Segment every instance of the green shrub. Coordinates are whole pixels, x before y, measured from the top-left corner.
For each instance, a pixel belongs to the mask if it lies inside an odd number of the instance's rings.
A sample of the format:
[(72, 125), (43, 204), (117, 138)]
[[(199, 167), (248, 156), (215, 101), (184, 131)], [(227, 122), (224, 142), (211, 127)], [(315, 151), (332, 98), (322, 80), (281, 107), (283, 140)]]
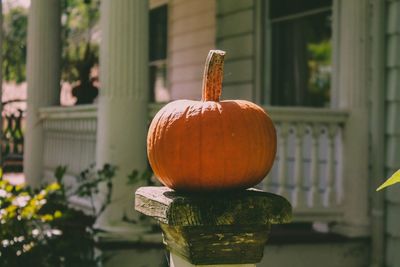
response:
[[(111, 200), (112, 184), (112, 179), (115, 175), (116, 167), (106, 164), (98, 171), (93, 166), (81, 173), (74, 188), (67, 188), (62, 181), (67, 167), (58, 167), (55, 173), (56, 182), (45, 185), (41, 188), (34, 190), (28, 187), (11, 184), (0, 175), (0, 258), (1, 265), (6, 267), (27, 266), (50, 267), (63, 266), (84, 267), (97, 266), (102, 260), (100, 254), (95, 251), (95, 238), (96, 230), (93, 226), (96, 219), (105, 209)], [(73, 196), (79, 196), (89, 199), (92, 206), (92, 212), (88, 214), (70, 207), (68, 199)], [(99, 190), (99, 184), (105, 184), (106, 189), (104, 202), (97, 208), (94, 204), (94, 199)]]

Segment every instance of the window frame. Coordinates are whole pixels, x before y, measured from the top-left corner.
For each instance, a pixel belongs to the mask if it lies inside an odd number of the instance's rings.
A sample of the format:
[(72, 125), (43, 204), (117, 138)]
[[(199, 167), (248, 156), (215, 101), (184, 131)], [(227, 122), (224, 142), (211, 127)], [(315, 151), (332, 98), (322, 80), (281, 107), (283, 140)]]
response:
[[(255, 100), (260, 103), (266, 105), (271, 105), (272, 83), (271, 75), (272, 69), (272, 62), (271, 58), (272, 52), (272, 42), (271, 38), (272, 34), (272, 25), (273, 21), (281, 21), (290, 17), (292, 18), (315, 13), (316, 11), (320, 12), (323, 10), (328, 8), (320, 8), (276, 19), (272, 19), (269, 17), (270, 9), (270, 0), (257, 0), (256, 6), (263, 11), (259, 12), (256, 12), (256, 25), (262, 25), (255, 28), (256, 38), (258, 45), (256, 46), (257, 54), (261, 56), (256, 57), (256, 70), (257, 74), (255, 83), (256, 85)], [(338, 108), (339, 92), (338, 88), (339, 74), (340, 37), (339, 33), (340, 23), (340, 5), (342, 0), (333, 0), (331, 9), (332, 13), (332, 74), (331, 79), (330, 102), (329, 107), (320, 107), (334, 109)], [(257, 61), (261, 61), (261, 63), (257, 63)]]

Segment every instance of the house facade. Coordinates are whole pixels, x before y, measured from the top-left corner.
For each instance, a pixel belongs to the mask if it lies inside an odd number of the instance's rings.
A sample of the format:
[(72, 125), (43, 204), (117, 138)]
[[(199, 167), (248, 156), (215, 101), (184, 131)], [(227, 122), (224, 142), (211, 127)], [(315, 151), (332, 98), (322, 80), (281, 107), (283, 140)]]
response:
[[(146, 138), (148, 121), (165, 102), (181, 98), (200, 99), (203, 67), (208, 50), (216, 48), (227, 51), (223, 93), (223, 99), (248, 99), (264, 107), (275, 122), (278, 135), (278, 152), (273, 170), (259, 187), (288, 197), (294, 208), (294, 223), (289, 228), (277, 229), (265, 251), (263, 261), (259, 266), (375, 266), (398, 266), (400, 262), (398, 251), (400, 247), (400, 202), (398, 186), (378, 193), (374, 189), (400, 165), (400, 66), (400, 0), (323, 0), (319, 1), (267, 0), (152, 0), (148, 1), (103, 0), (101, 5), (100, 94), (97, 105), (59, 107), (60, 45), (60, 2), (52, 0), (31, 0), (28, 36), (28, 105), (24, 163), (25, 174), (29, 183), (35, 185), (50, 177), (57, 165), (69, 165), (69, 175), (76, 175), (95, 161), (99, 166), (111, 162), (119, 167), (119, 175), (115, 178), (114, 202), (97, 224), (108, 233), (103, 236), (104, 243), (123, 242), (133, 245), (118, 249), (119, 256), (111, 259), (110, 265), (123, 266), (133, 261), (128, 258), (143, 259), (142, 266), (162, 266), (164, 258), (159, 234), (150, 232), (148, 224), (136, 223), (138, 215), (133, 212), (132, 198), (135, 188), (126, 186), (126, 177), (133, 170), (147, 169)], [(72, 203), (82, 208), (87, 206), (84, 199), (71, 199)]]

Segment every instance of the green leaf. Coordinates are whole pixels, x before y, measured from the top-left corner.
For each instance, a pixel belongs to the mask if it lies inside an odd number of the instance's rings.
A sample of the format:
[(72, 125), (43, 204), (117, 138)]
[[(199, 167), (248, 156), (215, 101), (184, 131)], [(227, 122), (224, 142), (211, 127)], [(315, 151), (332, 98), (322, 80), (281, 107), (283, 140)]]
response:
[(387, 180), (380, 186), (378, 187), (376, 191), (378, 191), (382, 189), (392, 185), (396, 183), (399, 183), (400, 181), (400, 170), (397, 171)]

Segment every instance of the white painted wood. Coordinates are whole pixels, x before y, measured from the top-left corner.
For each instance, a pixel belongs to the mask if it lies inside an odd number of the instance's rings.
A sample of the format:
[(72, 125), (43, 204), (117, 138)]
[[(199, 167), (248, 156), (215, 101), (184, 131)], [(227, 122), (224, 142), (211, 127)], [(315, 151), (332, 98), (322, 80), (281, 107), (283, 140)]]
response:
[(335, 159), (335, 140), (337, 135), (338, 129), (339, 131), (338, 125), (332, 124), (327, 127), (327, 168), (326, 172), (327, 180), (326, 187), (324, 191), (324, 203), (326, 207), (334, 206), (337, 200), (336, 185), (335, 176), (336, 178)]
[(218, 20), (218, 30), (217, 34), (219, 38), (223, 37), (226, 38), (231, 36), (235, 36), (252, 32), (253, 28), (253, 24), (254, 10), (252, 9), (246, 9), (242, 11), (229, 14)]
[(217, 14), (219, 15), (223, 15), (240, 11), (252, 8), (254, 4), (254, 0), (248, 0), (242, 1), (244, 0), (219, 0), (218, 3), (218, 7)]
[(289, 194), (287, 188), (287, 142), (289, 131), (289, 126), (287, 123), (283, 122), (283, 123), (278, 124), (278, 149), (277, 157), (279, 158), (278, 165), (278, 170), (279, 168), (278, 175), (278, 194), (279, 194), (287, 198)]
[(83, 170), (88, 168), (91, 164), (95, 163), (95, 159), (97, 122), (97, 107), (94, 105), (83, 105), (85, 106), (67, 107), (49, 107), (39, 109), (39, 116), (43, 124), (44, 138), (44, 170), (53, 173), (56, 168), (61, 165), (68, 165), (67, 174), (77, 176)]
[[(384, 164), (385, 168), (384, 178), (386, 178), (399, 168), (400, 156), (400, 125), (399, 121), (400, 99), (400, 95), (399, 91), (400, 85), (400, 78), (399, 59), (395, 58), (400, 55), (400, 1), (396, 0), (392, 1), (385, 1), (386, 5), (386, 34), (384, 50), (386, 52), (385, 71), (386, 79), (385, 84), (386, 90), (385, 101), (385, 116), (381, 117), (382, 123), (386, 123), (385, 134), (385, 160)], [(398, 253), (400, 248), (400, 234), (398, 228), (398, 214), (400, 214), (400, 188), (396, 186), (386, 189), (386, 213), (383, 219), (386, 223), (384, 238), (385, 237), (386, 258), (385, 262), (387, 266), (392, 267), (397, 266), (400, 261), (400, 254)]]
[(113, 180), (113, 198), (111, 203), (96, 223), (98, 227), (108, 231), (111, 235), (117, 232), (123, 237), (129, 235), (120, 233), (132, 230), (132, 226), (125, 226), (122, 221), (123, 217), (134, 218), (134, 212), (132, 208), (134, 187), (126, 186), (127, 177), (133, 170), (144, 171), (147, 167), (146, 147), (147, 121), (148, 87), (148, 16), (149, 12), (148, 1), (115, 0), (103, 0), (101, 4), (101, 12), (100, 25), (102, 32), (102, 39), (100, 45), (100, 76), (101, 86), (98, 104), (98, 110), (96, 158), (96, 163), (99, 167), (107, 163), (118, 166), (117, 176)]
[(244, 83), (242, 82), (252, 83), (253, 81), (253, 61), (250, 59), (244, 58), (246, 59), (234, 60), (232, 61), (226, 60), (224, 68), (224, 85), (229, 85), (233, 83)]
[(61, 5), (61, 1), (45, 0), (32, 0), (30, 4), (28, 20), (27, 55), (27, 81), (28, 85), (27, 108), (27, 115), (24, 146), (24, 171), (27, 182), (32, 186), (39, 186), (43, 175), (43, 159), (44, 141), (43, 126), (38, 115), (38, 108), (48, 106), (59, 104), (60, 72), (60, 60), (61, 56), (60, 49), (60, 30), (61, 16), (60, 18)]
[(254, 54), (254, 37), (251, 32), (247, 34), (241, 35), (229, 38), (227, 38), (221, 39), (218, 43), (218, 48), (223, 50), (227, 52), (226, 57), (227, 60), (250, 57)]
[(311, 181), (310, 183), (309, 196), (308, 194), (309, 199), (308, 204), (312, 207), (319, 205), (321, 200), (319, 197), (319, 180), (320, 176), (319, 169), (319, 135), (321, 130), (319, 125), (312, 124), (310, 125), (311, 145), (311, 166), (310, 177)]
[(252, 101), (252, 95), (253, 97), (252, 90), (253, 88), (252, 83), (248, 82), (249, 83), (230, 84), (224, 86), (224, 90), (223, 90), (221, 99), (223, 100), (230, 99), (241, 99), (245, 100)]
[(339, 92), (338, 107), (342, 109), (348, 109), (350, 115), (346, 125), (346, 130), (343, 137), (343, 174), (342, 172), (343, 181), (345, 210), (344, 219), (342, 224), (338, 225), (336, 231), (349, 236), (366, 236), (370, 234), (370, 223), (368, 195), (368, 164), (369, 160), (368, 143), (368, 98), (369, 94), (368, 87), (369, 74), (367, 66), (370, 59), (369, 41), (370, 39), (368, 21), (370, 14), (368, 9), (369, 5), (368, 1), (358, 0), (352, 1), (340, 1), (340, 36), (339, 47), (340, 51), (339, 64), (339, 81), (338, 88)]
[(295, 155), (294, 178), (294, 190), (293, 195), (294, 205), (297, 207), (304, 207), (307, 205), (306, 192), (304, 186), (304, 174), (303, 151), (303, 143), (305, 131), (305, 125), (301, 123), (297, 123), (295, 127)]
[(204, 11), (214, 12), (215, 10), (215, 0), (204, 0), (200, 1), (194, 0), (190, 0), (180, 1), (176, 2), (176, 0), (171, 0), (170, 19), (173, 20), (178, 20), (184, 18), (190, 17), (199, 13), (206, 12)]
[(201, 82), (204, 66), (205, 59), (209, 50), (215, 48), (216, 21), (215, 10), (215, 0), (200, 1), (194, 0), (188, 0), (182, 1), (172, 0), (169, 2), (168, 31), (168, 70), (167, 77), (172, 99), (199, 99), (201, 95)]
[(168, 4), (168, 1), (170, 0), (149, 0), (149, 9), (152, 9), (160, 7), (160, 6)]
[(170, 267), (256, 267), (256, 265), (254, 264), (228, 264), (210, 265), (195, 265), (188, 262), (176, 254), (172, 253), (170, 253)]
[(262, 16), (260, 15), (261, 9), (256, 10), (256, 3), (252, 0), (241, 1), (235, 0), (218, 0), (217, 3), (217, 30), (216, 35), (217, 43), (217, 47), (227, 51), (225, 67), (224, 84), (224, 90), (229, 86), (232, 90), (226, 94), (231, 99), (237, 99), (240, 97), (254, 102), (261, 103), (261, 91), (259, 90), (261, 86), (261, 81), (260, 62), (256, 60), (255, 53), (260, 52), (259, 42), (260, 40), (256, 35), (256, 31), (261, 31), (261, 25), (254, 26)]

